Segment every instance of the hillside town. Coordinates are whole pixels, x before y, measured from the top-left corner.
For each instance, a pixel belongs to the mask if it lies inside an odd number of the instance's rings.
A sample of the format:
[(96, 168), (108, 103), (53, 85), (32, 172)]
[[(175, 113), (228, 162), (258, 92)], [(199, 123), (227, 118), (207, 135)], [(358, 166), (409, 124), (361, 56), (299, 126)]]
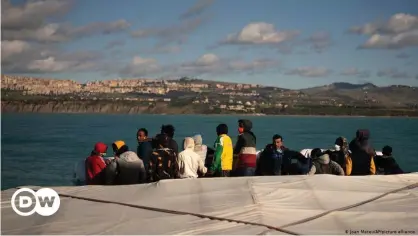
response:
[[(122, 79), (104, 80), (81, 83), (73, 80), (51, 79), (9, 75), (1, 75), (2, 100), (11, 98), (10, 90), (19, 93), (20, 98), (25, 100), (30, 97), (49, 99), (64, 99), (68, 101), (84, 100), (91, 101), (125, 101), (155, 106), (159, 103), (165, 103), (171, 106), (195, 106), (204, 107), (210, 110), (221, 110), (248, 113), (255, 113), (264, 109), (272, 109), (280, 112), (287, 108), (302, 107), (306, 108), (319, 107), (402, 107), (416, 109), (418, 99), (416, 95), (416, 88), (405, 86), (378, 87), (371, 84), (358, 85), (339, 83), (308, 89), (294, 90), (251, 84), (232, 83), (193, 79), (185, 77), (174, 80), (146, 79)], [(400, 92), (406, 99), (400, 100)]]

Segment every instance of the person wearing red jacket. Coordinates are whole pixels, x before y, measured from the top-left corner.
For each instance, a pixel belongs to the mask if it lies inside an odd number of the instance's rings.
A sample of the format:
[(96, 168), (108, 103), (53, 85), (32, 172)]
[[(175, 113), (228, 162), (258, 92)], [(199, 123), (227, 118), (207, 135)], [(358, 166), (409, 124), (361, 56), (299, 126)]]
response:
[(107, 149), (107, 145), (101, 142), (99, 142), (95, 144), (94, 149), (91, 153), (91, 154), (86, 160), (86, 181), (87, 185), (99, 185), (103, 184), (104, 180), (101, 173), (106, 166), (105, 162), (102, 157), (106, 154)]

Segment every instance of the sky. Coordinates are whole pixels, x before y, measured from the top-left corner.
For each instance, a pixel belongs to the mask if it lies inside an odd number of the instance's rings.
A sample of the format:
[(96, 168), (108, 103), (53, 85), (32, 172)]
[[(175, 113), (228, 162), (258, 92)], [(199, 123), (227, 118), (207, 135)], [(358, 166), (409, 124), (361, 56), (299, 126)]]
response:
[(1, 34), (1, 74), (13, 74), (47, 78), (70, 79), (82, 82), (120, 78), (124, 79), (141, 78), (174, 79), (184, 76), (210, 80), (267, 85), (295, 89), (319, 86), (336, 82), (363, 83), (369, 82), (382, 87), (395, 84), (418, 86), (418, 1), (413, 0), (213, 0), (58, 0), (1, 0), (2, 27)]

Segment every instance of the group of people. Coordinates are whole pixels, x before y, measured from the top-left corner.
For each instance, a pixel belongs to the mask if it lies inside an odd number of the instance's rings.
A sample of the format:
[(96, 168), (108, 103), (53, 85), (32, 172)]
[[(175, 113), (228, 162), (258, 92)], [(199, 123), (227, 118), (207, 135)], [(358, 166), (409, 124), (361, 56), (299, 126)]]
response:
[(310, 150), (296, 151), (286, 148), (283, 143), (283, 137), (277, 134), (273, 136), (272, 143), (268, 144), (259, 154), (256, 149), (256, 136), (252, 131), (252, 123), (249, 119), (238, 120), (238, 131), (239, 135), (235, 145), (232, 144), (227, 124), (219, 124), (216, 128), (217, 137), (212, 148), (204, 145), (201, 134), (185, 138), (183, 142), (183, 151), (179, 152), (178, 144), (174, 139), (175, 129), (173, 125), (163, 125), (159, 134), (152, 138), (148, 138), (148, 131), (144, 128), (139, 129), (136, 136), (138, 143), (136, 152), (130, 150), (123, 140), (119, 140), (111, 144), (115, 158), (105, 159), (108, 146), (101, 142), (95, 144), (94, 149), (85, 161), (86, 177), (86, 185), (122, 185), (154, 182), (165, 179), (186, 178), (217, 177), (279, 175), (306, 175), (323, 174), (346, 175), (395, 174), (404, 173), (392, 156), (392, 148), (388, 146), (383, 147), (382, 156), (377, 156), (375, 151), (369, 143), (369, 130), (358, 130), (355, 138), (349, 144), (344, 137), (337, 138), (334, 149), (324, 151), (318, 148)]

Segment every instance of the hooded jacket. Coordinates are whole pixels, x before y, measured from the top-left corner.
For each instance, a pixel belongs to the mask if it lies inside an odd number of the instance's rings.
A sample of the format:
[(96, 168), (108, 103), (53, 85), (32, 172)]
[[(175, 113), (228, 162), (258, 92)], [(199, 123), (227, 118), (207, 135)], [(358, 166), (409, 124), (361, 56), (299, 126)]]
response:
[(193, 139), (189, 137), (187, 137), (184, 141), (184, 150), (181, 152), (179, 154), (177, 162), (178, 162), (178, 173), (180, 178), (198, 178), (198, 172), (204, 174), (207, 172), (207, 168), (204, 165), (204, 163), (198, 154), (194, 152), (195, 145)]
[(194, 151), (196, 153), (199, 155), (203, 162), (204, 164), (205, 162), (205, 161), (207, 153), (207, 146), (203, 144), (202, 136), (198, 134), (193, 137), (194, 143), (195, 144)]
[(136, 153), (129, 150), (128, 146), (124, 145), (118, 149), (117, 153), (117, 157), (110, 162), (106, 167), (105, 172), (105, 184), (110, 185), (123, 185), (143, 183), (146, 181), (146, 172), (143, 161), (138, 157)]
[(243, 133), (238, 136), (238, 139), (234, 149), (234, 154), (238, 154), (238, 159), (236, 168), (246, 168), (250, 167), (255, 168), (256, 166), (256, 153), (257, 155), (256, 146), (256, 138), (255, 134), (251, 131), (252, 129), (252, 122), (249, 120), (243, 119), (245, 120), (239, 120), (239, 123), (241, 123), (243, 128)]
[(371, 175), (375, 174), (376, 170), (374, 162), (375, 151), (374, 150), (369, 143), (369, 130), (358, 130), (356, 133), (356, 138), (351, 141), (349, 145), (349, 150), (350, 148), (351, 154), (352, 166), (351, 175)]
[(99, 142), (100, 143), (96, 143), (94, 149), (91, 154), (85, 161), (85, 167), (86, 175), (85, 173), (86, 180), (85, 180), (88, 185), (94, 185), (103, 184), (104, 180), (103, 171), (106, 167), (106, 165), (101, 155), (105, 155), (103, 154), (106, 153), (107, 149), (107, 145), (103, 143)]
[(335, 162), (330, 160), (330, 158), (328, 154), (324, 154), (319, 157), (314, 160), (313, 159), (313, 164), (308, 174), (310, 175), (319, 174), (328, 174), (344, 176), (344, 171), (339, 164)]

